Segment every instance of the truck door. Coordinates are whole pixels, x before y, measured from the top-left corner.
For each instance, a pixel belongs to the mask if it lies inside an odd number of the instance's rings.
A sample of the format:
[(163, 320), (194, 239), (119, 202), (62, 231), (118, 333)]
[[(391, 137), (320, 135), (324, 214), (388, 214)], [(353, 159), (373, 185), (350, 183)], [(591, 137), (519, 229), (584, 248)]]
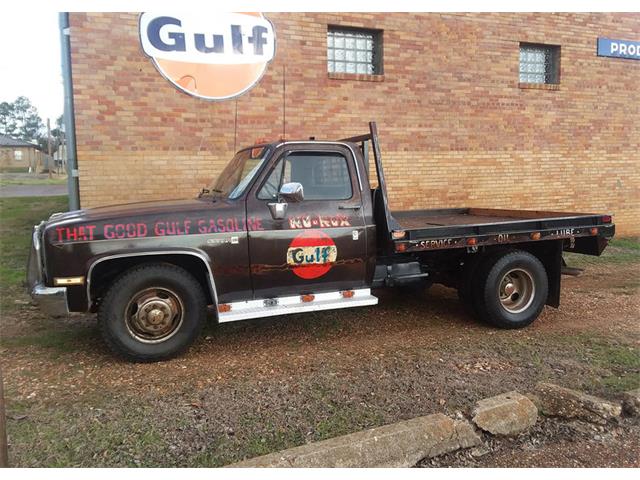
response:
[[(365, 285), (366, 236), (362, 200), (361, 182), (352, 152), (347, 146), (334, 144), (295, 145), (287, 144), (275, 152), (270, 166), (255, 184), (247, 199), (247, 215), (260, 221), (262, 229), (248, 232), (252, 283), (255, 299), (270, 298), (290, 295), (361, 288)], [(282, 219), (274, 218), (268, 204), (278, 202), (281, 185), (298, 181), (303, 187), (304, 198), (300, 201), (286, 201), (286, 210)]]

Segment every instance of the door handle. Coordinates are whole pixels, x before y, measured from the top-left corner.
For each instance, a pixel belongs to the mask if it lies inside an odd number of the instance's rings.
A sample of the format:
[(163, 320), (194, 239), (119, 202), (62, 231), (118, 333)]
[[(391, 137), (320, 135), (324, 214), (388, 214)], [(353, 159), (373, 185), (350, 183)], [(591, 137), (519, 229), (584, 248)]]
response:
[(362, 207), (359, 205), (339, 205), (338, 208), (342, 210), (358, 210)]

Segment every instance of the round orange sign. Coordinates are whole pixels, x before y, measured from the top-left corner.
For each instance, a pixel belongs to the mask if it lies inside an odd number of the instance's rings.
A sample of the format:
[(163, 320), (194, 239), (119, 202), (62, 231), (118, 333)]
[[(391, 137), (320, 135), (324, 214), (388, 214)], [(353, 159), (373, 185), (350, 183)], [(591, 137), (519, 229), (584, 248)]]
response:
[(211, 100), (229, 99), (245, 93), (259, 81), (275, 53), (275, 33), (272, 23), (259, 13), (161, 14), (145, 12), (140, 16), (139, 30), (142, 49), (153, 61), (159, 72), (179, 89), (193, 96)]

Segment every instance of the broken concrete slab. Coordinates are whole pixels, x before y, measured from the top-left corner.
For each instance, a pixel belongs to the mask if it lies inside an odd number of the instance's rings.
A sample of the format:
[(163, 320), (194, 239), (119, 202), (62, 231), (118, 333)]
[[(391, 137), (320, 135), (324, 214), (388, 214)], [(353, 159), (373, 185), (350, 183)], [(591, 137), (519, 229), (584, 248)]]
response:
[(593, 423), (604, 424), (611, 420), (620, 416), (622, 409), (620, 404), (612, 402), (574, 390), (547, 383), (539, 383), (536, 388), (537, 394), (540, 399), (542, 411), (545, 415), (566, 418), (575, 418), (585, 420)]
[(420, 460), (463, 448), (475, 446), (481, 444), (481, 439), (471, 424), (465, 420), (454, 420), (442, 414), (434, 414), (309, 444), (251, 459), (231, 465), (230, 467), (341, 467), (412, 467)]
[(534, 403), (527, 397), (515, 391), (507, 393), (478, 401), (472, 413), (473, 416), (472, 421), (481, 429), (495, 435), (514, 435), (525, 431), (535, 424), (538, 416), (538, 411)]
[(640, 388), (625, 392), (623, 395), (623, 408), (626, 414), (633, 416), (640, 416)]

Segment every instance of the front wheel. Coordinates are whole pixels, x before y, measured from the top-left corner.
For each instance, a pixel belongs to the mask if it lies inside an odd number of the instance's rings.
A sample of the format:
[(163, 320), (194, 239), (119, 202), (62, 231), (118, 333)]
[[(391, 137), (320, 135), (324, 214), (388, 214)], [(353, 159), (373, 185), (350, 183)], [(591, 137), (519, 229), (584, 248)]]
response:
[(548, 293), (548, 280), (545, 268), (538, 258), (528, 252), (516, 250), (507, 252), (503, 255), (489, 257), (486, 262), (481, 265), (477, 275), (473, 293), (473, 302), (478, 316), (483, 320), (499, 328), (511, 329), (524, 327), (532, 323), (540, 314), (546, 302)]
[(161, 264), (146, 264), (127, 271), (107, 290), (98, 312), (98, 322), (103, 338), (112, 351), (128, 360), (142, 362), (158, 361), (176, 356), (188, 347), (200, 334), (206, 318), (206, 300), (200, 285), (193, 276), (183, 269), (173, 265)]

